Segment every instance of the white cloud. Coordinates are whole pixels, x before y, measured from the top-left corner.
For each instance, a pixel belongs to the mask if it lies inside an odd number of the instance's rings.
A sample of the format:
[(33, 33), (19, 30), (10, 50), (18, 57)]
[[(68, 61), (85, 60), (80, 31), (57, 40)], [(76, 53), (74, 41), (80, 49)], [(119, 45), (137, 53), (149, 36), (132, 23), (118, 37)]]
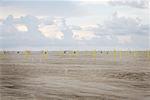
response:
[(70, 26), (71, 31), (72, 29), (73, 34), (73, 38), (77, 40), (90, 40), (94, 38), (97, 38), (98, 36), (97, 37), (94, 31), (95, 28), (99, 28), (98, 27), (97, 25), (87, 25), (85, 26)]
[(143, 24), (140, 18), (136, 17), (138, 18), (132, 18), (123, 16), (119, 16), (118, 13), (115, 12), (109, 20), (105, 21), (102, 25), (98, 31), (102, 31), (102, 33), (105, 32), (107, 34), (116, 34), (120, 35), (133, 34), (141, 35), (145, 35), (149, 33), (149, 25), (147, 24)]
[(79, 0), (81, 5), (106, 5), (109, 0)]
[(82, 16), (87, 15), (87, 10), (83, 8), (78, 3), (78, 2), (71, 3), (73, 2), (69, 1), (65, 1), (67, 0), (62, 1), (58, 0), (46, 1), (48, 0), (44, 1), (43, 0), (41, 1), (32, 1), (34, 0), (28, 1), (29, 0), (21, 2), (19, 0), (13, 1), (14, 2), (7, 0), (9, 1), (2, 1), (0, 5), (0, 12), (3, 12), (1, 13), (0, 13), (0, 17), (6, 18), (4, 17), (6, 17), (10, 14), (12, 14), (16, 16), (20, 16), (19, 17), (23, 15), (28, 15), (26, 14), (37, 16), (61, 16), (65, 17), (72, 16)]
[[(41, 47), (46, 46), (51, 46), (51, 45), (60, 47), (61, 46), (65, 46), (66, 48), (70, 46), (77, 46), (80, 41), (81, 42), (88, 46), (96, 47), (100, 47), (103, 46), (107, 48), (116, 46), (120, 47), (122, 46), (127, 47), (125, 46), (132, 47), (136, 46), (139, 47), (146, 48), (148, 43), (146, 42), (148, 41), (149, 25), (145, 24), (143, 24), (141, 20), (138, 18), (132, 18), (124, 16), (121, 16), (116, 12), (107, 20), (102, 23), (93, 25), (84, 25), (80, 26), (72, 25), (68, 25), (65, 18), (51, 17), (53, 18), (47, 17), (38, 18), (34, 16), (26, 16), (18, 18), (14, 18), (13, 16), (7, 16), (9, 17), (3, 20), (1, 25), (0, 23), (0, 27), (2, 30), (0, 34), (2, 38), (1, 39), (3, 42), (2, 46), (3, 45), (4, 47), (8, 47), (33, 46)], [(82, 48), (81, 44), (79, 44), (81, 46), (78, 46)], [(76, 40), (78, 41), (74, 41), (74, 39)], [(17, 27), (15, 26), (18, 25)]]
[(135, 18), (133, 18), (125, 16), (119, 16), (121, 15), (117, 13), (119, 12), (114, 12), (110, 18), (102, 23), (100, 24), (102, 25), (96, 24), (98, 25), (92, 25), (80, 26), (76, 26), (74, 25), (70, 26), (70, 28), (74, 34), (73, 37), (74, 38), (78, 40), (93, 40), (91, 39), (95, 38), (99, 39), (102, 38), (106, 39), (110, 41), (112, 40), (112, 37), (114, 37), (119, 40), (119, 43), (130, 43), (132, 40), (133, 39), (129, 36), (125, 36), (128, 35), (145, 35), (147, 36), (149, 32), (149, 25), (145, 24), (142, 23), (141, 19), (137, 17)]
[(3, 19), (0, 18), (0, 25), (2, 25)]
[(39, 31), (46, 37), (52, 39), (62, 39), (63, 38), (63, 34), (56, 25), (46, 25), (44, 26), (39, 26)]
[(77, 30), (75, 30), (73, 31), (74, 35), (73, 33), (73, 38), (75, 38), (77, 40), (91, 40), (91, 39), (96, 37), (96, 35), (91, 31)]
[(105, 35), (107, 36), (103, 36), (108, 40), (112, 40), (112, 37), (109, 35)]
[(126, 35), (128, 36), (117, 36), (118, 42), (121, 44), (127, 44), (132, 42), (132, 39), (130, 35)]
[(23, 32), (27, 32), (28, 30), (27, 26), (22, 24), (17, 24), (16, 26), (17, 30)]
[(149, 0), (111, 0), (108, 2), (110, 5), (117, 6), (127, 6), (137, 8), (143, 8), (141, 9), (145, 8), (148, 8), (149, 6)]

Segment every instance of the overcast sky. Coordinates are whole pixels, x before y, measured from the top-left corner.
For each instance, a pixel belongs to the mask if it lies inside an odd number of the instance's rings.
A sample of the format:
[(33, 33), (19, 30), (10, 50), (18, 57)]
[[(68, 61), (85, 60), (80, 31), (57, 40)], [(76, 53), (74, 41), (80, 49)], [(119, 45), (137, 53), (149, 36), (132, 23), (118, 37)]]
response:
[(149, 32), (150, 24), (150, 5), (149, 0), (19, 0), (0, 0), (0, 50), (24, 50), (28, 49), (35, 50), (40, 50), (44, 49), (51, 50), (63, 50), (67, 49), (86, 50), (91, 50), (95, 49), (100, 50), (111, 50), (116, 49), (120, 50), (129, 49), (129, 50), (150, 49), (150, 30)]

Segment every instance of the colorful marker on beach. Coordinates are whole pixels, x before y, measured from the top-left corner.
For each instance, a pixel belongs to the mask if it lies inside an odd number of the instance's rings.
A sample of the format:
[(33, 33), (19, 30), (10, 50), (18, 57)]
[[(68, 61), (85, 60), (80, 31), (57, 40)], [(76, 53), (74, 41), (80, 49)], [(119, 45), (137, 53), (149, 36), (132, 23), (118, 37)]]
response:
[(0, 59), (4, 59), (6, 56), (7, 55), (1, 54), (0, 55)]
[(31, 53), (29, 50), (27, 50), (23, 52), (24, 55), (26, 59), (30, 57)]
[(120, 59), (122, 59), (122, 51), (121, 49), (119, 53)]
[(59, 51), (60, 56), (63, 56), (64, 54), (64, 52), (63, 51)]
[(150, 51), (148, 50), (145, 52), (147, 53), (147, 57), (150, 58)]
[(113, 53), (114, 57), (114, 63), (116, 63), (116, 59), (117, 55), (116, 49), (115, 48)]
[(137, 54), (137, 52), (135, 51), (133, 51), (134, 55), (135, 58)]
[(96, 49), (92, 52), (92, 55), (95, 59), (97, 54), (97, 53)]

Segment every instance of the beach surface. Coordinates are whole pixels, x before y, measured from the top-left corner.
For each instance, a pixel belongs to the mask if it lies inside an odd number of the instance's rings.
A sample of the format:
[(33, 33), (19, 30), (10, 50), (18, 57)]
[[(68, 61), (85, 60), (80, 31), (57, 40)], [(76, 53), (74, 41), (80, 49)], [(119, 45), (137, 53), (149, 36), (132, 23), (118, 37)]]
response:
[(119, 51), (115, 52), (109, 52), (105, 51), (105, 52), (84, 51), (80, 51), (74, 53), (70, 51), (65, 54), (61, 51), (53, 51), (45, 53), (39, 52), (19, 52), (13, 51), (15, 52), (8, 52), (6, 53), (0, 52), (0, 100), (150, 100), (150, 52), (123, 52)]

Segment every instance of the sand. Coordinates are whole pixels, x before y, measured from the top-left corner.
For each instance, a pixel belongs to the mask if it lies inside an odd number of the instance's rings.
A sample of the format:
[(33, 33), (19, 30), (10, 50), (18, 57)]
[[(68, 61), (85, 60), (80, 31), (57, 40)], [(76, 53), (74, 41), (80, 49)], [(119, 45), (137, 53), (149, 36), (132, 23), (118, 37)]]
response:
[(74, 54), (71, 52), (64, 54), (60, 51), (55, 52), (48, 52), (48, 54), (43, 54), (40, 52), (35, 52), (27, 53), (19, 52), (19, 54), (16, 52), (9, 52), (4, 54), (0, 51), (0, 100), (150, 100), (150, 57), (149, 53), (145, 52), (119, 52), (119, 51), (114, 54), (114, 52), (97, 52), (95, 55), (95, 52), (77, 52)]

